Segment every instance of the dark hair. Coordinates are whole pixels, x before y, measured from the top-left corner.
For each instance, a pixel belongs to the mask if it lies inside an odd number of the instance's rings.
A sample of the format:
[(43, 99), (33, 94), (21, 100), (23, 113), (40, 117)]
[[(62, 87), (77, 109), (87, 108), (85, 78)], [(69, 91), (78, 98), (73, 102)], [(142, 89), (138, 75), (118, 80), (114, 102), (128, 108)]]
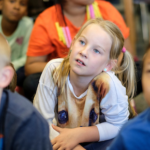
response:
[(143, 57), (142, 64), (142, 71), (143, 73), (144, 64), (146, 57), (147, 59), (147, 54), (150, 50), (150, 42), (147, 47), (146, 51)]

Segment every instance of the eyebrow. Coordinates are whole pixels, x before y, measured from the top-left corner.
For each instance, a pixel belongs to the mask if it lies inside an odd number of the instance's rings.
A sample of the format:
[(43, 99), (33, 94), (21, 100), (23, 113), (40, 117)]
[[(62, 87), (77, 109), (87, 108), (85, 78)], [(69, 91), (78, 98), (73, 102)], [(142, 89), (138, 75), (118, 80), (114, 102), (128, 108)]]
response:
[[(100, 47), (104, 52), (106, 50), (101, 47), (102, 46), (96, 45), (96, 47)], [(79, 36), (82, 37), (86, 39), (87, 41), (87, 38), (83, 35)]]

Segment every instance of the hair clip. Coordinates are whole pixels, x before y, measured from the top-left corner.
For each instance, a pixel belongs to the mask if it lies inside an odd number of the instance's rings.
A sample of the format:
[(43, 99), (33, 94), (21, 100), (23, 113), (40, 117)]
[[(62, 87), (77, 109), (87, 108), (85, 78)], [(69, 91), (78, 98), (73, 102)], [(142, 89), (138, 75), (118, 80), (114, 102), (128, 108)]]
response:
[(124, 46), (122, 49), (123, 54), (124, 52), (125, 54), (126, 49)]
[(107, 69), (107, 68), (105, 68), (104, 70), (106, 73)]

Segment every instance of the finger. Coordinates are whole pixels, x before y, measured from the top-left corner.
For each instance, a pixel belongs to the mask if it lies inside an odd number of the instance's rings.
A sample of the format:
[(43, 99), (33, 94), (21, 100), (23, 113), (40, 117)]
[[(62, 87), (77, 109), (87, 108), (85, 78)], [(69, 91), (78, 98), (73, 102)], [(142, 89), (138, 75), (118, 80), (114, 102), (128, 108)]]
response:
[(52, 128), (58, 132), (61, 132), (62, 129), (59, 127), (52, 124)]
[(55, 137), (52, 141), (51, 139), (51, 143), (53, 146), (56, 142)]
[(58, 150), (60, 148), (60, 144), (58, 143), (57, 143), (53, 145), (53, 150)]
[(66, 149), (61, 147), (57, 150), (66, 150)]

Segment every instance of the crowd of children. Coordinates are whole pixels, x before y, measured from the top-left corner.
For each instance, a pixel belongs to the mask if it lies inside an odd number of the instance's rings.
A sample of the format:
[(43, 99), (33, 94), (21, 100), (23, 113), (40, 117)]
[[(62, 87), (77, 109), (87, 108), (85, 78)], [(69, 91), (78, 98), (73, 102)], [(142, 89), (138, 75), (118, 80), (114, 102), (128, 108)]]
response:
[(58, 0), (55, 5), (47, 9), (42, 13), (37, 18), (32, 31), (28, 49), (27, 54), (27, 59), (25, 67), (25, 71), (27, 76), (23, 86), (25, 96), (31, 100), (33, 100), (34, 95), (36, 91), (42, 71), (49, 60), (56, 58), (61, 58), (67, 55), (72, 40), (79, 30), (84, 23), (88, 20), (92, 18), (99, 17), (103, 18), (105, 20), (109, 20), (115, 23), (120, 29), (125, 39), (125, 47), (129, 50), (131, 50), (129, 39), (128, 40), (129, 34), (129, 29), (126, 25), (121, 15), (110, 3), (106, 1), (96, 0), (97, 1), (91, 0), (87, 0), (82, 2), (78, 0), (74, 0), (68, 1)]
[[(140, 139), (149, 137), (148, 129), (149, 121), (149, 109), (131, 121), (128, 121), (130, 113), (129, 110), (129, 102), (135, 95), (137, 86), (136, 82), (135, 67), (129, 39), (129, 30), (120, 14), (109, 2), (100, 0), (88, 0), (84, 1), (76, 0), (55, 0), (55, 5), (47, 9), (38, 16), (33, 27), (33, 22), (31, 18), (27, 17), (29, 0), (0, 0), (0, 7), (3, 13), (0, 16), (0, 150), (19, 149), (27, 149), (32, 150), (36, 149), (43, 150), (52, 149), (95, 150), (99, 149), (103, 150), (110, 149), (148, 149), (150, 141)], [(143, 91), (146, 99), (149, 105), (149, 62), (150, 46), (143, 58), (143, 74), (142, 79)], [(17, 86), (23, 89), (23, 94), (24, 98), (15, 92)], [(33, 102), (33, 106), (27, 99)]]

